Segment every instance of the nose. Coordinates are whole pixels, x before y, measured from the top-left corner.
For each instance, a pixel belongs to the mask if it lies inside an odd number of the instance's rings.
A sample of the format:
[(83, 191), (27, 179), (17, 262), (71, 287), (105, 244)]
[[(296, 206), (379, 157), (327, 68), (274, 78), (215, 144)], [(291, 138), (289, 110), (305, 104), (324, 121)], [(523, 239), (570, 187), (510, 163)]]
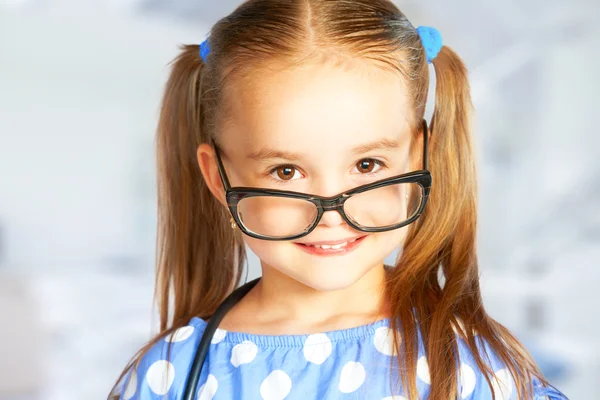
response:
[(330, 210), (324, 212), (321, 219), (319, 223), (319, 225), (325, 225), (323, 226), (333, 227), (338, 226), (345, 223), (340, 213), (336, 210)]

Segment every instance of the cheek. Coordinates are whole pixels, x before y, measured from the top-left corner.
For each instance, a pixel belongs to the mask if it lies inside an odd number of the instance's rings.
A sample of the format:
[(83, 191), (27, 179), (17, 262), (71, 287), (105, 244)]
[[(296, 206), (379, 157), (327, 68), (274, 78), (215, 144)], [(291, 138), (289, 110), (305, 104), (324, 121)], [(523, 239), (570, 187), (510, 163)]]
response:
[(375, 250), (379, 256), (385, 258), (391, 254), (395, 250), (399, 247), (402, 247), (406, 238), (408, 230), (408, 226), (391, 231), (380, 233), (373, 238), (377, 249)]
[(283, 263), (286, 264), (295, 262), (294, 257), (299, 256), (294, 250), (293, 244), (288, 241), (269, 241), (257, 239), (246, 236), (245, 235), (244, 240), (248, 247), (259, 259), (262, 262), (275, 267)]

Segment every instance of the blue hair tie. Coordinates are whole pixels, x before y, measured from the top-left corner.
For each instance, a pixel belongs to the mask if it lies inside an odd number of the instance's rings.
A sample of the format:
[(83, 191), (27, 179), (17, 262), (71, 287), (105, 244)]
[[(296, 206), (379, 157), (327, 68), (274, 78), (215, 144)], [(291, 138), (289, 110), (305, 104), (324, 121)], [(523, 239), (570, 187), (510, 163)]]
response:
[(205, 41), (201, 43), (200, 48), (200, 55), (204, 62), (206, 63), (207, 59), (208, 54), (209, 56), (210, 50), (210, 46), (208, 42), (208, 39), (205, 40)]
[(442, 41), (442, 37), (439, 31), (433, 27), (421, 26), (417, 28), (417, 30), (426, 53), (428, 63), (431, 63), (437, 56), (443, 45)]

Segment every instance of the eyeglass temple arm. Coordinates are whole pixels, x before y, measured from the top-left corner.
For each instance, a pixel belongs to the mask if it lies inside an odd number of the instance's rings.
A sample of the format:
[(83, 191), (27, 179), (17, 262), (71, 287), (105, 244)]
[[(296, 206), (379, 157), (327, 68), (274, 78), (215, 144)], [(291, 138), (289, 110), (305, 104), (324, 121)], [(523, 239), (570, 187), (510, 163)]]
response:
[(427, 122), (424, 118), (423, 120), (423, 145), (424, 143), (423, 150), (423, 168), (424, 170), (428, 170), (428, 141), (429, 133), (428, 129)]
[(212, 138), (211, 141), (216, 156), (219, 173), (221, 180), (225, 189), (225, 190), (229, 190), (231, 187), (230, 183), (227, 176), (220, 156), (220, 152), (218, 147), (215, 142)]

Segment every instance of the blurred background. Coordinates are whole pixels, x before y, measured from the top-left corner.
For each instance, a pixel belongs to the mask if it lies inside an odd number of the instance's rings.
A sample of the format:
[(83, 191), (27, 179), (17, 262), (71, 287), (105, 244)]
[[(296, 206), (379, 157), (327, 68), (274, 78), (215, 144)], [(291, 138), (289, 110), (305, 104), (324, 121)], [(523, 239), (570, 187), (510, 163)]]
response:
[[(156, 210), (153, 141), (161, 92), (179, 43), (200, 43), (216, 20), (230, 12), (240, 2), (231, 0), (0, 0), (0, 327), (0, 400), (51, 400), (104, 399), (124, 365), (156, 329), (157, 319), (152, 305)], [(477, 140), (480, 186), (479, 252), (483, 297), (490, 314), (514, 332), (528, 346), (548, 378), (572, 399), (598, 398), (595, 385), (600, 377), (600, 314), (595, 305), (600, 282), (600, 141), (594, 125), (599, 114), (600, 72), (600, 3), (596, 0), (547, 1), (539, 0), (455, 0), (451, 2), (423, 0), (396, 2), (414, 24), (435, 26), (444, 34), (445, 43), (457, 50), (470, 69), (473, 97), (477, 112)], [(258, 261), (250, 256), (250, 278), (258, 275)]]

